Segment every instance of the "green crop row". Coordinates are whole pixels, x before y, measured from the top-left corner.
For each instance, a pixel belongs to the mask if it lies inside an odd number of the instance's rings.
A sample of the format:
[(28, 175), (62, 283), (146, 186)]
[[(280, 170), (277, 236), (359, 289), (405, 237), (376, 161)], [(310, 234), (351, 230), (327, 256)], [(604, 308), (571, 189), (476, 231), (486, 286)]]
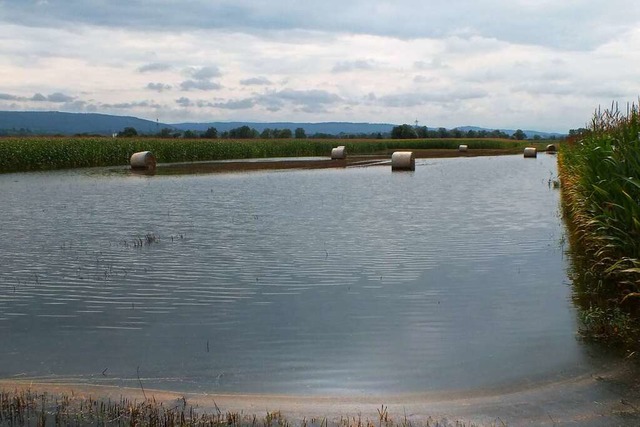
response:
[(455, 149), (461, 144), (466, 144), (471, 149), (514, 149), (522, 147), (527, 143), (521, 141), (481, 139), (433, 139), (411, 140), (308, 140), (294, 139), (272, 140), (253, 139), (247, 140), (166, 139), (154, 138), (65, 137), (10, 137), (0, 139), (0, 173), (24, 171), (104, 166), (126, 165), (134, 152), (152, 150), (159, 163), (278, 157), (329, 156), (332, 148), (339, 145), (345, 145), (349, 154), (369, 154), (384, 153), (396, 149)]
[(301, 140), (246, 140), (197, 140), (134, 138), (70, 137), (32, 137), (28, 138), (0, 138), (0, 172), (8, 172), (101, 166), (126, 165), (134, 152), (150, 150), (160, 162), (164, 163), (232, 159), (328, 155), (331, 149), (331, 143), (326, 141), (309, 143)]

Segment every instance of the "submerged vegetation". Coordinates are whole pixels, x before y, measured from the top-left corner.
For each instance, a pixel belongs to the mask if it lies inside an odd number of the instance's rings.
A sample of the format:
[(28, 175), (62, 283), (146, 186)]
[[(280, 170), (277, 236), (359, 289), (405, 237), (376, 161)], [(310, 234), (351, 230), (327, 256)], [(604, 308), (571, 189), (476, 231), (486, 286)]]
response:
[(280, 157), (329, 156), (331, 149), (337, 145), (346, 145), (349, 154), (379, 154), (396, 149), (457, 149), (460, 143), (468, 145), (469, 149), (492, 149), (517, 150), (525, 146), (526, 142), (504, 139), (447, 139), (389, 140), (316, 140), (298, 139), (244, 140), (190, 139), (81, 137), (9, 137), (0, 139), (0, 173), (85, 167), (127, 165), (133, 152), (151, 150), (161, 163)]
[(639, 343), (637, 334), (640, 303), (640, 117), (637, 105), (633, 105), (624, 114), (614, 107), (609, 110), (597, 112), (592, 120), (590, 127), (564, 146), (560, 153), (559, 162), (564, 208), (573, 237), (574, 246), (577, 250), (575, 276), (577, 299), (582, 308), (583, 331), (586, 337), (637, 347)]

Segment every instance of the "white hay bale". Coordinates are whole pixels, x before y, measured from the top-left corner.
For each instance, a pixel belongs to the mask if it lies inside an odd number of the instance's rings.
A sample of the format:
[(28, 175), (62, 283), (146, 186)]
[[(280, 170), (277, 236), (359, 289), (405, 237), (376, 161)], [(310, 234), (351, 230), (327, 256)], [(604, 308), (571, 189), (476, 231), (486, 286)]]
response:
[(392, 170), (408, 170), (412, 171), (415, 170), (415, 158), (413, 152), (407, 151), (397, 151), (392, 154), (391, 162)]
[(339, 146), (337, 147), (332, 149), (331, 154), (331, 159), (346, 159), (346, 147), (344, 146)]
[(524, 150), (524, 157), (527, 158), (533, 158), (537, 157), (537, 149), (534, 147), (526, 147)]
[(130, 164), (132, 169), (156, 169), (156, 159), (154, 155), (149, 151), (144, 151), (142, 152), (137, 152), (133, 154), (130, 159)]
[(548, 146), (547, 144), (546, 151), (548, 153), (556, 153), (557, 149), (557, 147), (553, 144), (549, 144)]
[(467, 152), (468, 150), (468, 146), (466, 145), (459, 145), (458, 150), (460, 152)]

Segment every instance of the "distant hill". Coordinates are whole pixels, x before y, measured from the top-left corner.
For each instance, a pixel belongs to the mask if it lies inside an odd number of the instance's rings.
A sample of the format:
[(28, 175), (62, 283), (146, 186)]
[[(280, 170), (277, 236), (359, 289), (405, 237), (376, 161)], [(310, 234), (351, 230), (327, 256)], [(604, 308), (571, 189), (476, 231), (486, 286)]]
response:
[(394, 125), (390, 124), (339, 122), (307, 123), (279, 122), (264, 123), (258, 122), (210, 122), (208, 123), (182, 123), (172, 124), (173, 127), (182, 130), (205, 131), (210, 127), (214, 127), (220, 132), (226, 131), (246, 125), (261, 132), (265, 129), (289, 129), (293, 131), (297, 128), (303, 128), (308, 136), (318, 133), (322, 133), (334, 135), (345, 134), (355, 134), (390, 133)]
[[(218, 122), (165, 124), (129, 116), (118, 116), (94, 113), (30, 112), (0, 111), (0, 134), (42, 134), (46, 135), (59, 134), (65, 135), (84, 134), (92, 134), (109, 135), (120, 131), (127, 127), (132, 127), (142, 134), (155, 134), (164, 128), (179, 130), (205, 131), (210, 127), (215, 127), (219, 132), (223, 132), (246, 125), (260, 132), (267, 128), (274, 129), (289, 129), (293, 131), (297, 128), (303, 128), (308, 136), (320, 133), (333, 135), (348, 134), (378, 134), (389, 135), (395, 124), (379, 123), (329, 122), (315, 123), (273, 122), (268, 123), (256, 122)], [(523, 130), (529, 139), (537, 135), (544, 139), (554, 137), (563, 137), (565, 134)], [(464, 126), (456, 128), (464, 132), (485, 130), (490, 131), (494, 129), (471, 126)], [(498, 129), (510, 135), (516, 130), (506, 129)], [(428, 129), (438, 129), (430, 125)]]
[(93, 134), (109, 135), (122, 130), (126, 127), (134, 127), (139, 133), (157, 133), (161, 128), (172, 126), (164, 124), (129, 116), (117, 116), (93, 113), (36, 112), (24, 112), (0, 111), (0, 133), (16, 133), (22, 129), (34, 134), (58, 134), (69, 135), (86, 133)]

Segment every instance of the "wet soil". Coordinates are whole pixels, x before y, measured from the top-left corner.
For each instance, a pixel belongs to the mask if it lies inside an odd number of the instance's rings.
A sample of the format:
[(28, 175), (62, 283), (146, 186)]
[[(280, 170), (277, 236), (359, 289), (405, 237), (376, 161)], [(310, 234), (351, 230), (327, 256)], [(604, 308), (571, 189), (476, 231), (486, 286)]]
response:
[(256, 395), (205, 393), (185, 393), (150, 389), (104, 386), (67, 382), (63, 379), (0, 379), (0, 390), (13, 391), (27, 390), (59, 396), (69, 396), (117, 401), (122, 398), (139, 401), (149, 399), (169, 405), (185, 401), (200, 412), (213, 413), (217, 411), (263, 416), (268, 412), (280, 411), (284, 417), (295, 425), (302, 425), (312, 419), (326, 420), (326, 425), (340, 426), (343, 419), (362, 420), (364, 424), (367, 419), (377, 426), (382, 408), (393, 426), (420, 425), (436, 425), (433, 420), (448, 420), (449, 424), (439, 425), (514, 426), (640, 426), (640, 386), (637, 380), (637, 365), (630, 363), (622, 362), (618, 365), (575, 377), (560, 379), (539, 384), (521, 384), (509, 388), (440, 393), (436, 392), (397, 395), (333, 396)]
[[(398, 150), (388, 150), (390, 151), (372, 155), (359, 155), (349, 156), (344, 160), (333, 160), (329, 158), (303, 158), (281, 159), (260, 159), (201, 162), (166, 164), (158, 164), (154, 171), (142, 171), (136, 172), (144, 174), (171, 175), (209, 173), (222, 173), (267, 170), (308, 169), (359, 167), (389, 164), (392, 152)], [(520, 154), (520, 149), (478, 149), (461, 152), (456, 149), (424, 149), (420, 150), (411, 150), (417, 159), (433, 158), (469, 157), (508, 155)]]

